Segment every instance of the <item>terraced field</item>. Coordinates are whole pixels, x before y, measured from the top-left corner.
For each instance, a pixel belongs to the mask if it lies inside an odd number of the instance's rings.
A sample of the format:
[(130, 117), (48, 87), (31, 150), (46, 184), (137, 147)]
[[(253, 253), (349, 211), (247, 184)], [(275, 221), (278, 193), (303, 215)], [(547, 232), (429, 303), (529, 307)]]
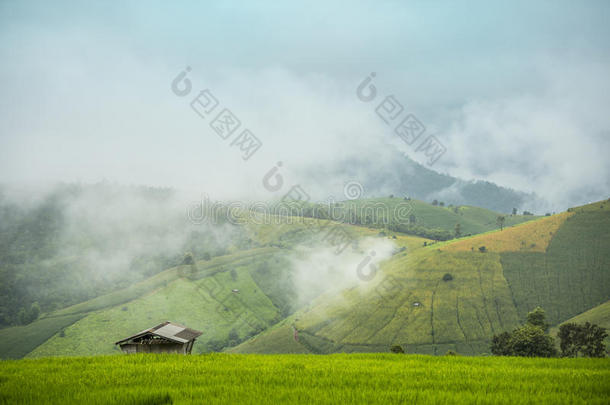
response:
[[(291, 336), (293, 342), (283, 350), (298, 352), (297, 343), (313, 353), (377, 351), (387, 351), (389, 346), (397, 344), (413, 353), (443, 354), (449, 349), (465, 354), (486, 354), (491, 335), (504, 331), (510, 331), (524, 321), (526, 313), (537, 306), (544, 307), (551, 323), (556, 324), (610, 299), (610, 250), (610, 212), (608, 204), (598, 203), (555, 216), (547, 217), (510, 228), (466, 239), (429, 246), (406, 255), (397, 255), (383, 265), (377, 279), (372, 282), (344, 292), (341, 296), (320, 299), (309, 309), (299, 312), (291, 323), (285, 323), (269, 334), (269, 345), (265, 344), (267, 332), (231, 350), (237, 352), (273, 352), (279, 336)], [(297, 330), (298, 340), (288, 332), (292, 327)], [(478, 249), (479, 245), (491, 247), (483, 253)], [(463, 249), (467, 243), (473, 245), (473, 249)]]
[[(442, 243), (389, 231), (384, 234), (378, 229), (307, 218), (296, 221), (281, 217), (278, 224), (255, 225), (248, 222), (244, 227), (253, 249), (235, 250), (227, 255), (169, 269), (131, 287), (44, 315), (30, 325), (0, 330), (0, 356), (6, 358), (119, 353), (113, 343), (123, 337), (168, 319), (204, 331), (194, 348), (194, 353), (222, 350), (240, 353), (297, 353), (386, 352), (391, 345), (398, 344), (410, 353), (443, 354), (449, 349), (464, 354), (487, 354), (491, 335), (517, 327), (529, 310), (539, 305), (545, 309), (551, 323), (557, 324), (610, 300), (610, 254), (607, 249), (610, 244), (610, 204), (597, 203), (555, 216), (545, 217), (481, 235)], [(337, 226), (351, 238), (351, 250), (367, 255), (356, 241), (367, 238), (394, 243), (394, 254), (372, 272), (373, 278), (334, 292), (313, 291), (313, 301), (304, 303), (297, 299), (296, 284), (292, 277), (295, 256), (303, 254), (303, 247), (315, 253), (328, 242), (326, 231)], [(356, 272), (355, 264), (344, 271)]]

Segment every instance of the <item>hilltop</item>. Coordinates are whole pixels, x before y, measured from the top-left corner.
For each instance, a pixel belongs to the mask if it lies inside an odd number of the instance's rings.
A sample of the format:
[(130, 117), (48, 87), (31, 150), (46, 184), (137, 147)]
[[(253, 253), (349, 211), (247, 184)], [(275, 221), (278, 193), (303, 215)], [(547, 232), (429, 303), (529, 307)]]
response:
[[(504, 213), (510, 213), (514, 207), (530, 208), (526, 206), (522, 207), (527, 201), (534, 200), (535, 196), (504, 187), (485, 181), (468, 181), (445, 174), (439, 173), (416, 162), (405, 154), (397, 150), (391, 149), (384, 154), (384, 159), (372, 159), (368, 156), (354, 156), (323, 165), (317, 165), (307, 170), (307, 178), (314, 183), (327, 184), (329, 178), (336, 179), (341, 179), (343, 183), (356, 179), (363, 187), (365, 197), (370, 198), (386, 195), (393, 193), (398, 197), (408, 196), (412, 198), (427, 201), (437, 200), (446, 202), (447, 204), (476, 206)], [(337, 195), (341, 195), (343, 188), (335, 190), (328, 190)]]

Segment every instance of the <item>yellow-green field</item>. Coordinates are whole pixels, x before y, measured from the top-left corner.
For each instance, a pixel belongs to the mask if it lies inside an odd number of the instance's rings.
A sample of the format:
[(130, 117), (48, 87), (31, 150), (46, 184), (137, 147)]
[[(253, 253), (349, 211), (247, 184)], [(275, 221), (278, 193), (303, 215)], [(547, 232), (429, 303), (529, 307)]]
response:
[(446, 245), (443, 250), (454, 252), (455, 251), (478, 251), (479, 247), (485, 246), (488, 251), (499, 252), (521, 252), (525, 251), (532, 252), (545, 252), (554, 234), (559, 228), (573, 213), (569, 212), (563, 213), (517, 225), (507, 228), (500, 232), (495, 231), (462, 239)]
[(491, 403), (496, 404), (607, 404), (610, 397), (610, 359), (547, 359), (401, 355), (390, 354), (280, 355), (244, 355), (211, 354), (187, 356), (167, 355), (129, 355), (0, 361), (0, 404), (69, 404), (73, 403), (96, 404), (245, 404), (303, 404), (316, 403), (339, 404), (390, 404), (394, 403), (417, 404)]

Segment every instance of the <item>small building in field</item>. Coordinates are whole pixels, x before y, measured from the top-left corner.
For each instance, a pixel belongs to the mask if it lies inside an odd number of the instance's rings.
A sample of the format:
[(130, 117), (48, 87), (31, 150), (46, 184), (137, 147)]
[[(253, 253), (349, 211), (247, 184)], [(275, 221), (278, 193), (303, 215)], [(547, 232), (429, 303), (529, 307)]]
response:
[(156, 326), (142, 331), (134, 335), (116, 342), (124, 353), (163, 353), (190, 354), (196, 338), (203, 334), (202, 332), (174, 323), (167, 321)]

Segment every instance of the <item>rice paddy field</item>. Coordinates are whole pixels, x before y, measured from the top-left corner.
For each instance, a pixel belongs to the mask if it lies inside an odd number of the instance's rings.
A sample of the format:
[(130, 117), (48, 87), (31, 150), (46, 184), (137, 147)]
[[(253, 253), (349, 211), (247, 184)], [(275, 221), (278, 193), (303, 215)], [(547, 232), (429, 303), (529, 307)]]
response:
[(610, 400), (610, 359), (551, 359), (371, 354), (299, 355), (263, 355), (207, 354), (187, 356), (165, 355), (124, 355), (68, 358), (64, 357), (0, 361), (0, 404), (68, 404), (75, 403), (98, 404), (249, 404), (308, 403), (341, 404), (351, 403), (366, 404), (455, 404), (607, 404)]

